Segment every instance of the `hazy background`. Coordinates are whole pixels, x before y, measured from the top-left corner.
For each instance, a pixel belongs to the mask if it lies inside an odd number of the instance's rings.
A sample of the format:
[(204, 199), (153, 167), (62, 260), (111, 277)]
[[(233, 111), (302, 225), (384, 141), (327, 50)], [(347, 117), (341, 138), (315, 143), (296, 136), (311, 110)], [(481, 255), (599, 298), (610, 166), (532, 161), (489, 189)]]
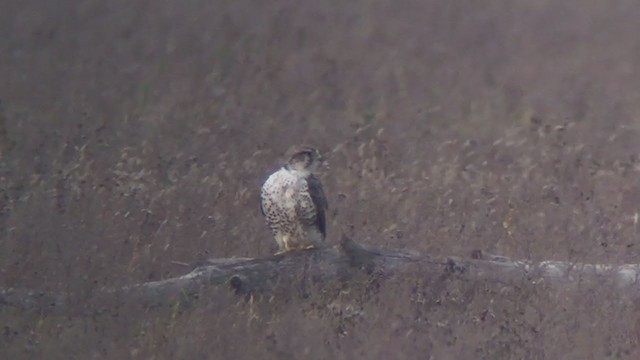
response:
[[(562, 0), (250, 1), (68, 1), (7, 1), (0, 2), (0, 287), (35, 288), (90, 297), (97, 290), (174, 276), (189, 270), (180, 264), (215, 257), (266, 257), (277, 248), (259, 212), (259, 187), (267, 175), (281, 164), (287, 148), (304, 142), (321, 148), (329, 162), (321, 175), (330, 204), (328, 244), (336, 244), (343, 232), (361, 242), (440, 255), (466, 256), (476, 248), (516, 258), (607, 263), (640, 263), (638, 233), (640, 150), (640, 5), (635, 1)], [(615, 289), (596, 285), (559, 288), (531, 282), (513, 286), (452, 278), (428, 279), (418, 275), (382, 282), (328, 286), (305, 294), (287, 292), (246, 300), (221, 289), (207, 290), (192, 308), (147, 309), (124, 307), (109, 314), (83, 317), (47, 316), (0, 307), (0, 348), (7, 358), (160, 358), (269, 358), (598, 359), (639, 358), (640, 302)]]

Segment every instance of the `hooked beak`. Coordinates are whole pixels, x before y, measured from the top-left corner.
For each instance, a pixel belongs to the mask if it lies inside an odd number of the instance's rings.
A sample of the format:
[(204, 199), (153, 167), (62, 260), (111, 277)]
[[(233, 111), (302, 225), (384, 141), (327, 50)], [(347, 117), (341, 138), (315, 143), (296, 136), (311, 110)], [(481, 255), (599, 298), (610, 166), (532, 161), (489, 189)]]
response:
[(329, 170), (330, 168), (330, 166), (329, 161), (323, 158), (321, 161), (320, 167), (323, 169), (325, 169)]

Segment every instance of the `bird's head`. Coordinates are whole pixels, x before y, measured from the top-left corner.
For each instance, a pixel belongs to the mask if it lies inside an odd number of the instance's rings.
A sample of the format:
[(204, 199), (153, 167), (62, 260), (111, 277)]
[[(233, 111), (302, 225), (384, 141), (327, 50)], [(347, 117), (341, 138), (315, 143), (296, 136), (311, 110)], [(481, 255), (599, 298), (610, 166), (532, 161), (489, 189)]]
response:
[(305, 146), (305, 147), (298, 148), (293, 151), (285, 167), (291, 171), (295, 171), (299, 172), (303, 174), (309, 174), (316, 170), (323, 162), (323, 157), (317, 149), (310, 147)]

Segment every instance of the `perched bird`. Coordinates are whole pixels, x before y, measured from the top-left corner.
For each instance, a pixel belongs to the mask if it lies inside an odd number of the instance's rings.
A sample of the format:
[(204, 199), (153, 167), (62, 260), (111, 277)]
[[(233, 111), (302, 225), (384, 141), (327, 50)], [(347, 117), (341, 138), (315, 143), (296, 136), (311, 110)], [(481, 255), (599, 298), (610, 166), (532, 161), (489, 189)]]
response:
[(268, 177), (261, 189), (261, 209), (268, 225), (272, 231), (278, 246), (277, 254), (293, 250), (318, 247), (322, 245), (326, 236), (326, 222), (325, 213), (328, 206), (321, 182), (313, 173), (324, 160), (318, 150), (310, 147), (302, 147), (293, 153), (285, 165)]

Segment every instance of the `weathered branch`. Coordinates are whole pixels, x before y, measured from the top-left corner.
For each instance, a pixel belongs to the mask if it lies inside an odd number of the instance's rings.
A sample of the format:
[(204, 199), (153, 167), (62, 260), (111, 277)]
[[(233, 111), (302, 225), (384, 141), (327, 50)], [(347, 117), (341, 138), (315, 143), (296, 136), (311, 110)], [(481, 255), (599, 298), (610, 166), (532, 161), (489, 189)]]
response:
[(194, 298), (206, 287), (227, 286), (239, 294), (268, 292), (279, 285), (307, 281), (320, 284), (333, 280), (348, 280), (356, 274), (366, 274), (378, 276), (391, 277), (400, 273), (416, 272), (426, 276), (436, 276), (447, 273), (472, 279), (485, 279), (514, 284), (524, 281), (562, 283), (590, 280), (611, 282), (637, 295), (640, 288), (638, 280), (640, 264), (630, 264), (618, 266), (598, 264), (583, 264), (555, 261), (534, 262), (513, 260), (506, 257), (493, 255), (480, 251), (474, 251), (469, 259), (454, 257), (436, 258), (411, 252), (365, 246), (346, 239), (340, 245), (321, 249), (293, 252), (260, 259), (238, 258), (210, 260), (196, 267), (187, 274), (169, 279), (144, 283), (101, 292), (93, 295), (88, 304), (81, 310), (69, 305), (71, 296), (63, 294), (50, 294), (40, 291), (17, 289), (0, 289), (0, 306), (14, 307), (24, 311), (37, 311), (45, 313), (100, 313), (122, 303), (139, 304), (151, 307), (166, 304), (187, 303)]

